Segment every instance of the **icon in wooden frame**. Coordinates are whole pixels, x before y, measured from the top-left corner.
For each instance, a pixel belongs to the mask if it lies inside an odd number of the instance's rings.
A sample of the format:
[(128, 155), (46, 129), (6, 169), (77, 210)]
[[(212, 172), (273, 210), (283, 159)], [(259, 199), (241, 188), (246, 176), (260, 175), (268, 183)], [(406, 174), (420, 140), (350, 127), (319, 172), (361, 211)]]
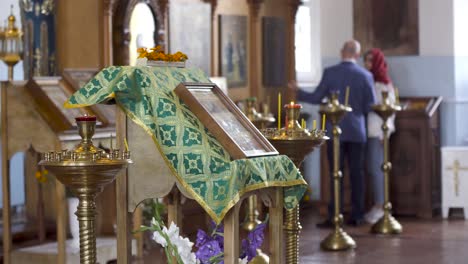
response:
[(263, 156), (278, 155), (278, 152), (253, 124), (248, 119), (234, 103), (214, 83), (181, 83), (174, 91), (200, 120), (211, 133), (216, 137), (233, 159), (238, 159)]

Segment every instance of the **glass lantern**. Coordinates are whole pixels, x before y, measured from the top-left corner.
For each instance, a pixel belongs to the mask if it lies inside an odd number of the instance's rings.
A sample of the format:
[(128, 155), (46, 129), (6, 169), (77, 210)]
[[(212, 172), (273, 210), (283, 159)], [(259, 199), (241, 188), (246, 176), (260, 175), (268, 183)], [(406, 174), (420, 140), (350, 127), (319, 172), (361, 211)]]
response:
[(8, 77), (10, 81), (13, 80), (13, 68), (21, 59), (23, 53), (22, 32), (17, 28), (15, 24), (16, 20), (15, 16), (13, 14), (13, 6), (11, 7), (12, 11), (11, 14), (8, 18), (8, 23), (7, 27), (3, 31), (2, 49), (2, 54), (1, 59), (7, 64), (8, 68)]

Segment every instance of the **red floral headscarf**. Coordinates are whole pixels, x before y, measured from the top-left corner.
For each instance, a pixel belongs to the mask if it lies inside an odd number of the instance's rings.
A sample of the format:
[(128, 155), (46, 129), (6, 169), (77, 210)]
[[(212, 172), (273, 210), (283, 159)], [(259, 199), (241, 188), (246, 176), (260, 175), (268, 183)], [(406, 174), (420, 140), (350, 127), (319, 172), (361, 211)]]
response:
[(376, 48), (372, 48), (374, 49), (371, 49), (370, 54), (372, 54), (372, 67), (370, 71), (373, 75), (375, 82), (380, 82), (386, 84), (390, 83), (391, 81), (388, 75), (388, 70), (386, 61), (383, 53), (380, 49)]

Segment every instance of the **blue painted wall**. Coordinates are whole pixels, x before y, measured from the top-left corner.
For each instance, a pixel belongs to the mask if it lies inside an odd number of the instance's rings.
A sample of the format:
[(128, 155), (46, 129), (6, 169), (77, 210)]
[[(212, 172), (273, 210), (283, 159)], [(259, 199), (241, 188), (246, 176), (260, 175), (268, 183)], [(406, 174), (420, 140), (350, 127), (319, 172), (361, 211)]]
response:
[[(451, 56), (393, 56), (387, 58), (389, 66), (389, 73), (395, 86), (398, 87), (401, 96), (444, 96), (444, 100), (441, 107), (441, 125), (442, 129), (441, 134), (442, 145), (459, 145), (463, 144), (467, 129), (456, 122), (457, 118), (467, 107), (463, 107), (455, 101), (457, 94), (456, 92), (455, 57)], [(324, 68), (337, 63), (341, 60), (337, 57), (325, 57), (322, 61)], [(468, 66), (468, 60), (464, 63), (464, 66)]]

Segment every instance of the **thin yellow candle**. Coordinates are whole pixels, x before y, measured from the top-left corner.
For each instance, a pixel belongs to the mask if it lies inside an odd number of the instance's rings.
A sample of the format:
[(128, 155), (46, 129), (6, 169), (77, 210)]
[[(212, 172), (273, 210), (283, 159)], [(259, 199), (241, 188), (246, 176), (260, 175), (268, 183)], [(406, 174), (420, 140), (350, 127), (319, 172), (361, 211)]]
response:
[(281, 93), (278, 93), (278, 130), (281, 129)]
[(317, 120), (314, 119), (313, 122), (313, 130), (316, 130), (317, 126)]
[(397, 87), (395, 87), (395, 103), (398, 104), (399, 104), (399, 92)]
[(301, 122), (301, 126), (304, 130), (305, 128), (305, 121), (302, 117)]
[(129, 148), (126, 138), (124, 139), (125, 149), (128, 153), (129, 149)]
[(345, 104), (347, 107), (349, 100), (349, 96), (350, 88), (348, 85), (346, 88), (345, 100)]
[(326, 130), (325, 129), (326, 116), (324, 113), (322, 116), (322, 130)]

